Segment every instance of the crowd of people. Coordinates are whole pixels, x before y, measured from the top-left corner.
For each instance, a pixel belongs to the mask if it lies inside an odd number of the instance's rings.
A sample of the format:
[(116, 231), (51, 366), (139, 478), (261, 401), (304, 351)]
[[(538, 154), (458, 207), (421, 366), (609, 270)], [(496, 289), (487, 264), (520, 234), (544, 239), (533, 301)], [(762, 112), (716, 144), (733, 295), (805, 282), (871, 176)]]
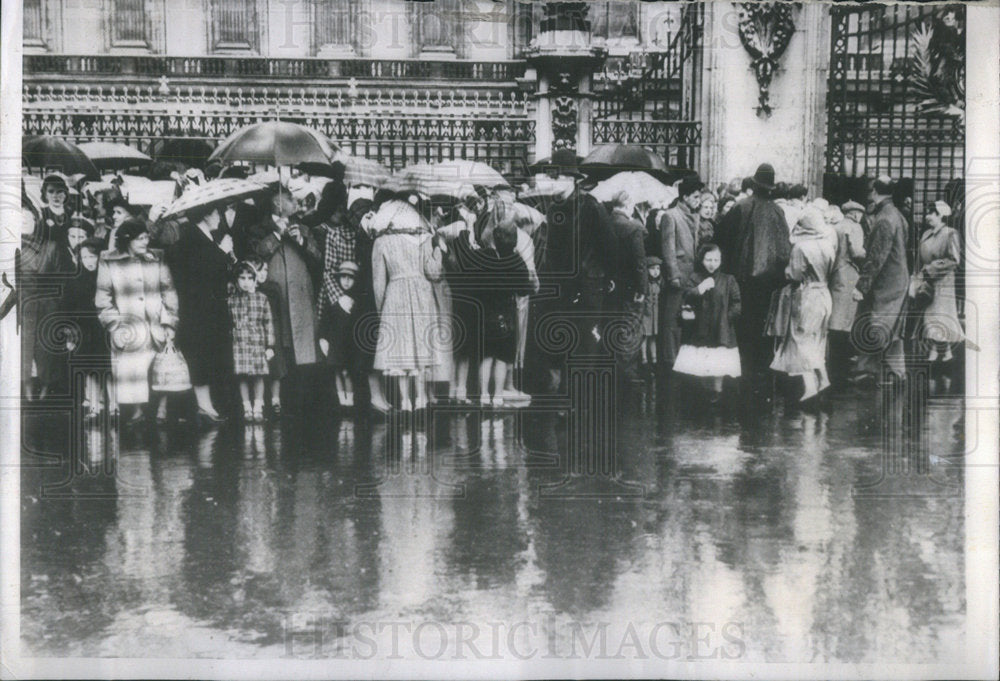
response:
[[(830, 391), (906, 380), (906, 348), (918, 347), (927, 363), (948, 363), (964, 337), (954, 283), (962, 252), (950, 205), (939, 199), (925, 209), (916, 253), (907, 253), (911, 227), (893, 200), (895, 183), (885, 176), (870, 181), (867, 204), (810, 199), (804, 185), (777, 184), (773, 167), (762, 163), (752, 176), (711, 188), (691, 173), (675, 182), (676, 200), (664, 206), (622, 190), (603, 203), (589, 192), (596, 181), (580, 171), (573, 154), (556, 153), (532, 186), (482, 188), (458, 200), (440, 201), (414, 191), (348, 190), (336, 165), (322, 188), (298, 170), (267, 180), (267, 192), (245, 199), (201, 205), (176, 218), (136, 205), (114, 187), (90, 193), (56, 173), (43, 178), (40, 205), (26, 199), (18, 275), (25, 399), (72, 394), (88, 417), (125, 412), (131, 421), (169, 419), (167, 395), (191, 385), (198, 422), (208, 425), (230, 419), (261, 422), (324, 400), (357, 413), (418, 413), (436, 404), (495, 409), (521, 408), (542, 396), (567, 395), (570, 367), (607, 359), (625, 391), (654, 372), (673, 383), (696, 382), (711, 405), (732, 393), (766, 405), (778, 389), (790, 407), (823, 408)], [(176, 192), (216, 180), (211, 176), (246, 177), (246, 167), (184, 176)]]

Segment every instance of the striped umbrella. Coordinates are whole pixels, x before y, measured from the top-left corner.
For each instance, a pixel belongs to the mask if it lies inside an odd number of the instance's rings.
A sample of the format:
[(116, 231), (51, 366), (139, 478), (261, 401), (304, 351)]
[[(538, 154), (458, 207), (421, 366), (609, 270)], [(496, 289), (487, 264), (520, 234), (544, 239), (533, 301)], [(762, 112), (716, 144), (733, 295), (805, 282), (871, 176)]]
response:
[(362, 186), (381, 187), (390, 178), (390, 171), (375, 160), (348, 154), (339, 149), (331, 160), (342, 162), (345, 166), (345, 172), (344, 181), (347, 186)]
[(409, 166), (393, 174), (383, 186), (394, 191), (417, 191), (427, 196), (441, 196), (459, 199), (475, 194), (475, 187), (480, 186), (488, 188), (509, 187), (507, 180), (493, 168), (481, 162), (462, 160), (455, 160), (435, 163), (420, 163)]
[(267, 192), (268, 188), (264, 185), (248, 180), (232, 178), (227, 178), (210, 181), (202, 185), (190, 185), (183, 195), (174, 201), (160, 218), (169, 218), (179, 216), (193, 209), (215, 206), (220, 206), (244, 199), (257, 194)]
[(151, 164), (152, 159), (144, 153), (124, 144), (108, 142), (90, 142), (77, 145), (99, 169), (122, 169)]

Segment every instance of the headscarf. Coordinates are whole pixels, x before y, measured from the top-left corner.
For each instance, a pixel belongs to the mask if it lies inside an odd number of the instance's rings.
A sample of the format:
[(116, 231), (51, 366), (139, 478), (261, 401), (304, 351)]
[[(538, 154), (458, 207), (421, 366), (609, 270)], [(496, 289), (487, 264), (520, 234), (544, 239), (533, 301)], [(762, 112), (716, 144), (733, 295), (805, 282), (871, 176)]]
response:
[(395, 199), (384, 202), (373, 217), (368, 227), (375, 237), (387, 234), (431, 234), (430, 224), (421, 216), (416, 207), (406, 201)]
[(807, 207), (801, 214), (791, 232), (790, 239), (793, 250), (799, 250), (815, 272), (822, 273), (825, 280), (836, 258), (838, 240), (835, 230), (825, 222), (822, 214), (813, 207)]

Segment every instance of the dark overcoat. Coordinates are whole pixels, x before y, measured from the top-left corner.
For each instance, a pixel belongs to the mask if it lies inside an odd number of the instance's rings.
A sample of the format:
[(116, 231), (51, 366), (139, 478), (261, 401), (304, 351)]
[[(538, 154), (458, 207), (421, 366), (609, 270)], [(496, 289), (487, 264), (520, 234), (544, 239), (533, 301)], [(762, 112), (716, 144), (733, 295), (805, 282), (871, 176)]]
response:
[(167, 261), (171, 269), (179, 302), (179, 325), (176, 342), (188, 363), (192, 382), (195, 386), (214, 383), (232, 373), (232, 352), (231, 323), (227, 301), (231, 259), (218, 245), (194, 224), (186, 224), (182, 227), (180, 239), (167, 251)]

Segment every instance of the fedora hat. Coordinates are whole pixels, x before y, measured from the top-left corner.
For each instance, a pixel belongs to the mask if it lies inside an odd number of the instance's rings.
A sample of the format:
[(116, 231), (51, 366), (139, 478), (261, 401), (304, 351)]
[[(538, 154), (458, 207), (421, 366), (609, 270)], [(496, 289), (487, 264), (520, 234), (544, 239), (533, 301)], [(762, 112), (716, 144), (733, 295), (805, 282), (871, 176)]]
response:
[(682, 178), (677, 185), (678, 193), (682, 198), (696, 192), (700, 191), (706, 187), (704, 183), (696, 173)]
[(579, 164), (583, 159), (577, 155), (573, 149), (566, 148), (562, 148), (554, 151), (549, 159), (538, 162), (531, 167), (532, 172), (537, 173), (545, 173), (554, 171), (561, 175), (570, 176), (579, 179), (583, 179), (587, 176), (579, 171)]
[(765, 163), (759, 165), (755, 173), (751, 179), (756, 188), (760, 189), (771, 190), (775, 188), (775, 171), (772, 165)]

